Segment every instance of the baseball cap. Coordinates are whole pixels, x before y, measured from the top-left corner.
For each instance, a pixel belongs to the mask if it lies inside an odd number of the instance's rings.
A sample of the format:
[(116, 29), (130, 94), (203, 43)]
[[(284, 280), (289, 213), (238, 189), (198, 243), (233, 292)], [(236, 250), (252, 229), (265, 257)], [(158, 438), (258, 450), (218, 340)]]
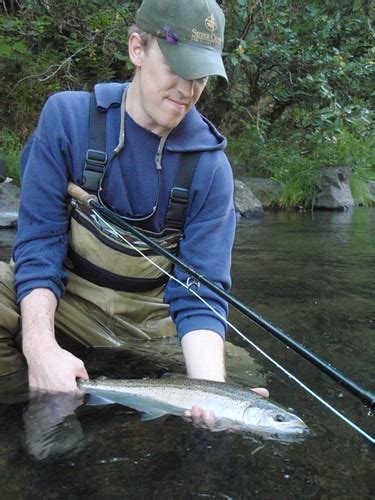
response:
[(162, 53), (172, 70), (183, 79), (190, 80), (197, 79), (212, 75), (218, 75), (228, 80), (221, 55), (224, 41), (225, 16), (215, 0), (144, 0), (137, 12), (136, 23), (140, 29), (155, 36), (157, 40)]

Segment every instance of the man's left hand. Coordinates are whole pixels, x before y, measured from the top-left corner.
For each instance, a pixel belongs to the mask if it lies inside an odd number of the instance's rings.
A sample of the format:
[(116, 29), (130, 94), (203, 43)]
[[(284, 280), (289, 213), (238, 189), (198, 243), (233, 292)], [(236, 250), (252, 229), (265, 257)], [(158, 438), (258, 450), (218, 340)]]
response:
[[(215, 428), (216, 419), (214, 413), (210, 410), (206, 410), (202, 409), (197, 406), (193, 406), (191, 411), (185, 411), (184, 417), (186, 420), (191, 421), (196, 425), (202, 427), (207, 428), (211, 430)], [(267, 398), (269, 397), (269, 391), (264, 388), (254, 388), (252, 390), (261, 396)]]

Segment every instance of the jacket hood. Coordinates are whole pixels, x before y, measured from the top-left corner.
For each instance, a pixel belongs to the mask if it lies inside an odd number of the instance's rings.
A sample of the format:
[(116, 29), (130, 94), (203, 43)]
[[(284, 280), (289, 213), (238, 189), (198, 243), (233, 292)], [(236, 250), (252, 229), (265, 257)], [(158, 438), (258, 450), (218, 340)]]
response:
[[(211, 122), (198, 112), (194, 106), (185, 116), (176, 128), (172, 130), (166, 142), (166, 149), (172, 152), (197, 152), (223, 150), (227, 144), (226, 138), (221, 134)], [(98, 107), (107, 110), (112, 107), (120, 106), (123, 92), (126, 87), (131, 83), (101, 83), (94, 86), (94, 90)]]

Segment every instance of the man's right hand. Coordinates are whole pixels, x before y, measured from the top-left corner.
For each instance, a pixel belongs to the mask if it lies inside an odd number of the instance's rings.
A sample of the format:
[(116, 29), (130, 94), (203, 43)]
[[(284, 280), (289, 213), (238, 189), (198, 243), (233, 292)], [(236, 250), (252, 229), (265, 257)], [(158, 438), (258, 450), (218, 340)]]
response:
[(34, 349), (25, 354), (28, 363), (29, 375), (29, 385), (31, 389), (52, 392), (65, 392), (81, 394), (77, 387), (76, 378), (89, 379), (88, 374), (82, 361), (69, 352), (63, 349), (53, 339), (54, 345), (48, 344), (42, 346), (42, 350)]
[(54, 330), (54, 319), (57, 301), (53, 293), (48, 289), (35, 289), (24, 298), (21, 302), (22, 334), (23, 340), (23, 352), (28, 363), (29, 375), (29, 386), (34, 389), (51, 392), (68, 392), (80, 394), (76, 382), (76, 378), (89, 378), (86, 370), (82, 361), (67, 351), (61, 348), (55, 339)]

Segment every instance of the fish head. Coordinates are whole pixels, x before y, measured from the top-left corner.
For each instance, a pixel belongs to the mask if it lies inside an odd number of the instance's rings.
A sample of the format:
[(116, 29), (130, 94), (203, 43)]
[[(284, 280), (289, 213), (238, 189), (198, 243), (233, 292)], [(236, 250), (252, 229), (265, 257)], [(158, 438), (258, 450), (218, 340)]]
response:
[(243, 425), (247, 428), (251, 429), (271, 438), (273, 437), (282, 439), (294, 436), (300, 436), (307, 433), (308, 429), (307, 425), (297, 416), (280, 407), (272, 404), (268, 404), (263, 407), (252, 406), (248, 406), (243, 413)]

